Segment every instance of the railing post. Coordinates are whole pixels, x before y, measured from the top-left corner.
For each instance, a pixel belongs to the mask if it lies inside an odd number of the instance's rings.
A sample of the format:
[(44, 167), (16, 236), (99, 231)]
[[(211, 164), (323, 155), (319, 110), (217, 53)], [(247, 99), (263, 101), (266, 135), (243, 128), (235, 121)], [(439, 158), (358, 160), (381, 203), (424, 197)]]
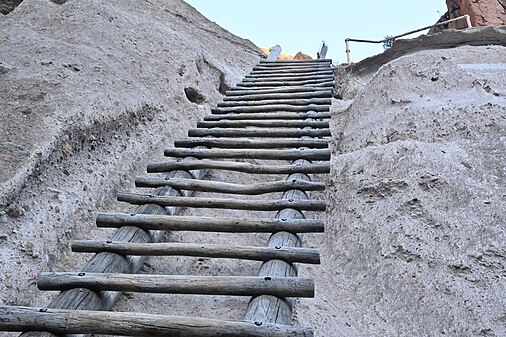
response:
[(350, 50), (349, 47), (349, 39), (347, 39), (349, 38), (345, 39), (346, 51), (347, 59), (347, 63), (350, 64), (351, 64)]

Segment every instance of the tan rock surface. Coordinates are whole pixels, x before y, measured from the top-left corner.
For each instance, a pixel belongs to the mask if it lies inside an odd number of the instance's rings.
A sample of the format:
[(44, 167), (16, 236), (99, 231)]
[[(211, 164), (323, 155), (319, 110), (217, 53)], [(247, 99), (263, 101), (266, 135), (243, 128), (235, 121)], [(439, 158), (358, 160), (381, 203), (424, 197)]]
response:
[[(450, 18), (458, 17), (466, 14), (470, 15), (471, 21), (473, 27), (480, 26), (490, 26), (488, 25), (498, 26), (506, 24), (506, 0), (483, 0), (479, 1), (465, 0), (446, 0)], [(465, 22), (456, 22), (454, 23), (450, 23), (450, 28), (466, 28)]]

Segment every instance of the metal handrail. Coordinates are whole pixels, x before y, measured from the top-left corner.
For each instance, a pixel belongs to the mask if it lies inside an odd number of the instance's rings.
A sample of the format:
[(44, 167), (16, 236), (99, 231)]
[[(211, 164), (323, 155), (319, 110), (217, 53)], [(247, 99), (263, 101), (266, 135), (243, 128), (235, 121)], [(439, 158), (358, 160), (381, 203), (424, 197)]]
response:
[(347, 63), (351, 65), (349, 42), (373, 43), (382, 43), (395, 40), (398, 38), (413, 34), (424, 30), (443, 25), (466, 18), (467, 28), (472, 28), (470, 17), (468, 14), (462, 16), (432, 25), (428, 26), (415, 30), (395, 36), (389, 37), (382, 40), (370, 40), (358, 39), (346, 38), (345, 40), (347, 59)]

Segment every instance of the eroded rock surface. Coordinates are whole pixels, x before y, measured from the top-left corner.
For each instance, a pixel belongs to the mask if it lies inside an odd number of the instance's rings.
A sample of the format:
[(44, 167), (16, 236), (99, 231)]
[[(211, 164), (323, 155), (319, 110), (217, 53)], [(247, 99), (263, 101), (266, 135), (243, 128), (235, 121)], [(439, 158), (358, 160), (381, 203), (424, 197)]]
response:
[(317, 327), (320, 336), (505, 336), (506, 234), (504, 227), (506, 212), (506, 88), (503, 79), (506, 74), (506, 67), (495, 62), (506, 59), (506, 47), (461, 47), (454, 49), (425, 51), (402, 57), (383, 66), (357, 94), (351, 107), (343, 112), (336, 111), (333, 118), (335, 145), (327, 196), (330, 201), (327, 217), (325, 236), (320, 241), (308, 239), (309, 245), (322, 246), (323, 263), (321, 267), (303, 267), (302, 274), (316, 274), (317, 298), (313, 300), (301, 300), (297, 310), (298, 321)]
[[(0, 303), (18, 305), (47, 305), (52, 294), (37, 291), (34, 280), (42, 271), (79, 269), (89, 257), (70, 253), (70, 241), (76, 238), (93, 237), (94, 215), (102, 209), (131, 210), (130, 206), (113, 204), (116, 190), (132, 188), (134, 176), (145, 172), (146, 163), (163, 160), (163, 150), (176, 137), (181, 137), (220, 100), (224, 91), (242, 78), (260, 58), (255, 45), (232, 34), (206, 19), (193, 8), (180, 0), (56, 1), (24, 0), (15, 10), (0, 19)], [(110, 232), (102, 231), (94, 237), (104, 239)]]
[[(465, 0), (446, 0), (447, 3), (449, 18), (455, 18), (466, 14), (470, 15), (471, 21), (473, 27), (480, 26), (487, 26), (491, 25), (498, 26), (506, 24), (506, 0), (483, 0), (479, 1)], [(461, 22), (450, 23), (450, 28), (465, 28), (466, 26), (465, 20)]]

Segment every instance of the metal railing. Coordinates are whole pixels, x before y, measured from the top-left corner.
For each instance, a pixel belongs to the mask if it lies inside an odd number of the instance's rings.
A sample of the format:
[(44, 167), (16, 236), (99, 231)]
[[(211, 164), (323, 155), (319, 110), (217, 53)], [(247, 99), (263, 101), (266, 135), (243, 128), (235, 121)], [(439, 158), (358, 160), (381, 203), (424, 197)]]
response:
[(396, 40), (398, 38), (413, 34), (424, 30), (443, 25), (460, 20), (465, 19), (467, 24), (467, 28), (472, 28), (470, 17), (468, 14), (452, 19), (438, 23), (434, 25), (427, 26), (422, 28), (405, 33), (395, 36), (384, 38), (386, 39), (376, 41), (374, 40), (355, 39), (349, 38), (345, 39), (346, 50), (347, 58), (347, 63), (350, 64), (351, 62), (349, 43), (350, 42), (373, 43), (377, 44), (378, 43), (383, 43)]

